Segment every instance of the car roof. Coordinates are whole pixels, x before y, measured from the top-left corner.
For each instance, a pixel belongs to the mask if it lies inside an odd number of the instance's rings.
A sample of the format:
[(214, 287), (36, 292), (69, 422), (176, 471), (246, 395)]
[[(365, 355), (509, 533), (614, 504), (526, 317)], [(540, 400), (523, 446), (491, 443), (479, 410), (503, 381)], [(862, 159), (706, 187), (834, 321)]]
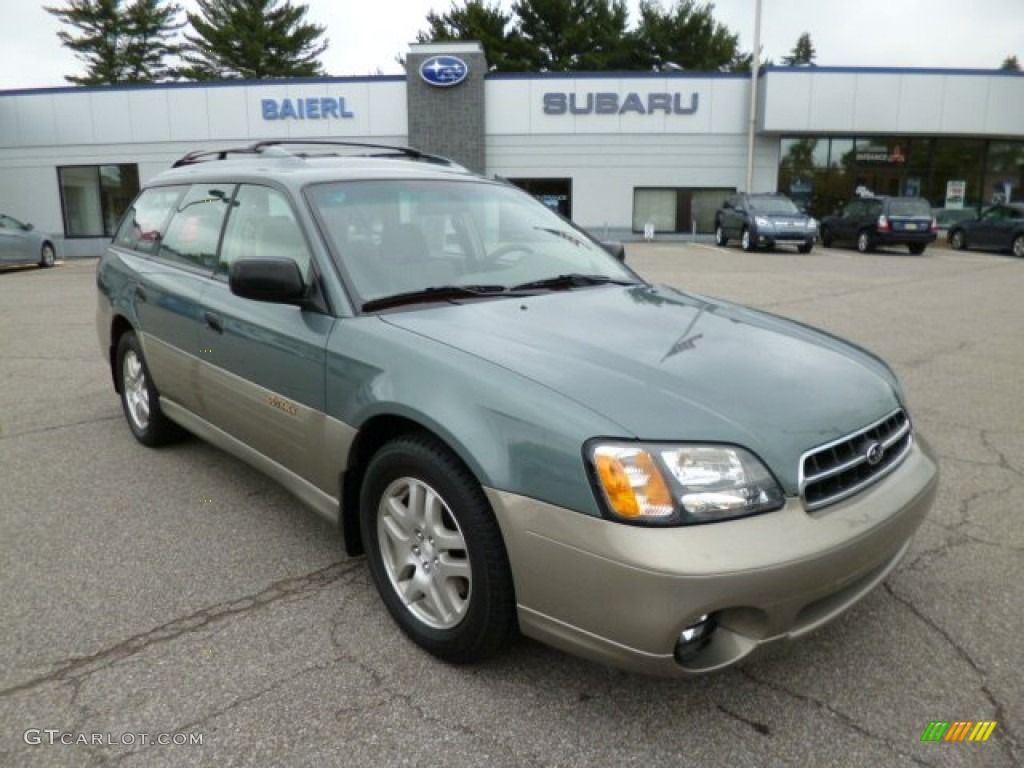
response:
[(219, 181), (254, 182), (273, 180), (285, 185), (300, 187), (310, 183), (367, 179), (453, 179), (486, 181), (486, 179), (445, 158), (426, 154), (407, 147), (331, 141), (296, 141), (258, 142), (250, 146), (192, 152), (178, 160), (172, 168), (157, 175), (145, 186), (161, 186), (170, 184)]

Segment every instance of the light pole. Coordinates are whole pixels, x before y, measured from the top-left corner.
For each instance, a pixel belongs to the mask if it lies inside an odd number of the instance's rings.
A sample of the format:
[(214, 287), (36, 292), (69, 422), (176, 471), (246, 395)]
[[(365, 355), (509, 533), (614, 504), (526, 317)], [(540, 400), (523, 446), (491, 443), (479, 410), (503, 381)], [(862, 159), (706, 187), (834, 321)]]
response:
[(753, 53), (751, 67), (748, 132), (747, 141), (747, 159), (746, 192), (752, 192), (754, 167), (754, 146), (757, 116), (757, 110), (758, 102), (757, 95), (759, 68), (761, 12), (762, 0), (756, 0), (755, 7), (755, 20), (753, 46)]

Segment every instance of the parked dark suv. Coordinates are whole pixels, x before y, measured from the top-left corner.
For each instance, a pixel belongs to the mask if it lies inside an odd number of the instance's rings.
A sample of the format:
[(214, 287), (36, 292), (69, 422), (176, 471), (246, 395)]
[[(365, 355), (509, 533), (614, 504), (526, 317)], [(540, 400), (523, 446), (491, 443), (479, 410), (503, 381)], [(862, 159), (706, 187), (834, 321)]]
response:
[(821, 225), (822, 244), (827, 247), (836, 242), (854, 244), (861, 253), (869, 252), (878, 246), (906, 245), (911, 253), (917, 255), (923, 253), (927, 245), (936, 240), (938, 225), (927, 200), (917, 197), (887, 197), (881, 196), (852, 200), (837, 214), (823, 218)]
[(771, 248), (778, 244), (795, 244), (801, 253), (811, 252), (817, 233), (817, 224), (815, 220), (801, 211), (788, 197), (778, 194), (752, 194), (738, 193), (728, 197), (715, 215), (715, 236), (717, 245), (725, 246), (731, 238), (738, 238), (744, 251), (750, 251), (760, 247)]

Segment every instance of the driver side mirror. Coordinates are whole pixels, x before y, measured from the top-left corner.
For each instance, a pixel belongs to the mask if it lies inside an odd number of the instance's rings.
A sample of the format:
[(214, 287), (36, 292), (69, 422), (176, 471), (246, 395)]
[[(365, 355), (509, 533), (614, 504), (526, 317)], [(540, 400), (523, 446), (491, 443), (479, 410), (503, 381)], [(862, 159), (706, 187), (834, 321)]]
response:
[(34, 225), (31, 223), (24, 223), (23, 227), (25, 231), (30, 231), (34, 229)]
[(272, 259), (241, 259), (231, 264), (229, 271), (229, 287), (231, 292), (241, 297), (257, 301), (304, 305), (307, 298), (307, 289), (298, 265), (294, 260), (282, 258)]
[(618, 241), (600, 241), (600, 245), (619, 261), (625, 263), (625, 248), (623, 243)]

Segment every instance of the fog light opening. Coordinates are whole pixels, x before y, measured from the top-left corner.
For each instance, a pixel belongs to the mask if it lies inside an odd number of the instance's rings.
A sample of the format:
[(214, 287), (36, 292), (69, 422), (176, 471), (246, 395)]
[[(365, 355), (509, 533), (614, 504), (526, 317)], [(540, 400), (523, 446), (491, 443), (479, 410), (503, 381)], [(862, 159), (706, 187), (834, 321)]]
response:
[(710, 643), (712, 635), (717, 628), (717, 618), (715, 614), (706, 614), (699, 617), (697, 621), (683, 629), (677, 641), (674, 651), (674, 657), (678, 663), (684, 664), (693, 659)]

